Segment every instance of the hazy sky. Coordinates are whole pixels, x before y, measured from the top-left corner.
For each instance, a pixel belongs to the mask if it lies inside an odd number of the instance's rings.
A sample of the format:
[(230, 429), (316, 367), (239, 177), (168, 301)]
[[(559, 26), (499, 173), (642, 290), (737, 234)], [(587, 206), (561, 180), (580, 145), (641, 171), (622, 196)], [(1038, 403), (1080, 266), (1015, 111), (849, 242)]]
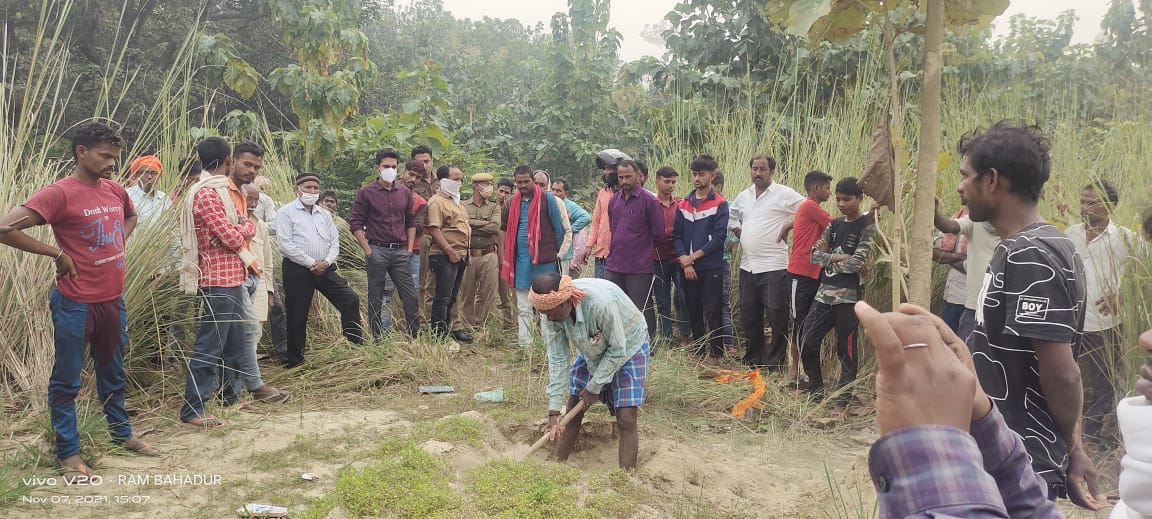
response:
[[(623, 35), (621, 58), (627, 62), (646, 55), (660, 56), (665, 51), (661, 46), (654, 46), (642, 40), (641, 33), (646, 25), (660, 23), (666, 13), (675, 6), (677, 0), (617, 0), (612, 3), (612, 23)], [(1072, 41), (1076, 43), (1093, 41), (1098, 33), (1100, 22), (1107, 8), (1108, 0), (1012, 0), (1009, 9), (996, 21), (997, 33), (1007, 33), (1007, 17), (1021, 12), (1030, 16), (1053, 19), (1064, 10), (1075, 9), (1079, 18)], [(445, 8), (459, 18), (470, 18), (477, 19), (487, 16), (494, 18), (516, 18), (526, 24), (533, 25), (538, 22), (544, 22), (546, 30), (553, 13), (567, 10), (567, 0), (442, 0)]]

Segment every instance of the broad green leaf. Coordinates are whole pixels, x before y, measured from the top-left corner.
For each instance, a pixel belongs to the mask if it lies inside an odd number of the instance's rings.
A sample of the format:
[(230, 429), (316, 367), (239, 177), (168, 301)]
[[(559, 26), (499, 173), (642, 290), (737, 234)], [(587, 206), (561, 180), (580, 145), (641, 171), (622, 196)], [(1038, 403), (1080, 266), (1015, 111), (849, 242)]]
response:
[(402, 106), (403, 113), (411, 114), (415, 114), (420, 112), (422, 107), (422, 103), (420, 99), (409, 99), (404, 102)]
[(985, 26), (1006, 10), (1011, 0), (945, 0), (945, 23), (948, 27), (957, 28), (974, 26), (979, 27)]
[(832, 8), (833, 0), (795, 0), (792, 4), (789, 10), (788, 17), (785, 23), (785, 27), (788, 33), (799, 36), (805, 36), (809, 34), (810, 30), (815, 22), (822, 17), (828, 14)]
[(858, 33), (863, 29), (867, 14), (863, 5), (856, 2), (837, 2), (831, 13), (820, 18), (812, 27), (808, 34), (809, 38), (815, 40), (838, 41), (844, 40)]
[(226, 85), (244, 99), (250, 98), (254, 93), (259, 83), (260, 77), (259, 73), (250, 65), (246, 62), (240, 59), (231, 59), (225, 67), (223, 79)]

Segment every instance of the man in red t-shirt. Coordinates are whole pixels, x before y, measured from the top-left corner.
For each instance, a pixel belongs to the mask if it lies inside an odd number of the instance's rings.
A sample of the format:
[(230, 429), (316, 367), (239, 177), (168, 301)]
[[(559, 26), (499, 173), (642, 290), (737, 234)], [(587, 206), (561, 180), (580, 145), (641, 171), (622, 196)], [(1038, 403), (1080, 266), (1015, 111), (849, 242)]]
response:
[[(89, 469), (80, 455), (80, 441), (74, 403), (80, 389), (85, 345), (89, 343), (94, 360), (97, 390), (113, 440), (127, 450), (150, 456), (159, 456), (159, 451), (133, 433), (125, 407), (125, 376), (123, 366), (123, 347), (127, 342), (127, 314), (122, 296), (124, 286), (125, 244), (137, 223), (136, 211), (125, 189), (111, 179), (124, 142), (115, 130), (102, 123), (89, 123), (77, 127), (71, 141), (76, 167), (71, 175), (45, 187), (0, 219), (0, 242), (23, 251), (54, 258), (57, 280), (49, 299), (54, 331), (55, 359), (49, 382), (49, 402), (52, 426), (56, 434), (57, 462), (67, 483), (88, 482)], [(59, 249), (25, 234), (20, 229), (46, 224), (51, 225)]]
[(808, 197), (798, 208), (791, 228), (794, 232), (791, 253), (787, 269), (791, 282), (790, 300), (791, 318), (793, 322), (790, 350), (793, 361), (789, 365), (789, 382), (795, 384), (800, 382), (799, 361), (799, 346), (802, 335), (801, 326), (812, 304), (819, 286), (821, 266), (811, 262), (809, 256), (813, 245), (819, 240), (825, 229), (832, 220), (831, 216), (819, 206), (830, 197), (832, 176), (820, 171), (811, 171), (805, 175), (804, 186)]

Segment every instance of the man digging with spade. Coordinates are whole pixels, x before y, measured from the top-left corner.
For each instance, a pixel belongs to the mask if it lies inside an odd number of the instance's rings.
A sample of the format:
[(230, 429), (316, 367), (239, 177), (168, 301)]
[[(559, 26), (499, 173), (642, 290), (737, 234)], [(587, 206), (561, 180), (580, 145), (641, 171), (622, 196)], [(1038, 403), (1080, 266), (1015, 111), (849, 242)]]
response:
[[(648, 329), (643, 315), (620, 287), (611, 282), (599, 279), (572, 279), (554, 272), (535, 276), (528, 296), (533, 308), (548, 318), (541, 326), (547, 349), (549, 372), (547, 391), (549, 398), (548, 436), (554, 441), (558, 438), (557, 459), (566, 461), (578, 437), (584, 412), (598, 401), (603, 401), (616, 419), (619, 432), (619, 467), (630, 470), (636, 467), (639, 442), (637, 428), (638, 411), (644, 400), (648, 358), (650, 351)], [(582, 400), (585, 406), (573, 419), (570, 427), (559, 425), (566, 377), (568, 389), (567, 409), (572, 409)], [(570, 362), (569, 353), (570, 343), (577, 351), (575, 362)]]

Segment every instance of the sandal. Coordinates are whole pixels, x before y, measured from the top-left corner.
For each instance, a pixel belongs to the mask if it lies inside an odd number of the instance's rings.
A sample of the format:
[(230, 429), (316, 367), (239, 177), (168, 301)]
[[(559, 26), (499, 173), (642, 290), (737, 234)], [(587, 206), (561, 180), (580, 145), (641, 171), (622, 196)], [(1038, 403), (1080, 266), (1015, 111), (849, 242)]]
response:
[(261, 397), (254, 394), (259, 402), (266, 403), (288, 403), (291, 399), (291, 394), (287, 392), (275, 388), (271, 388), (272, 393), (266, 396)]
[(178, 423), (179, 426), (188, 428), (204, 430), (211, 430), (215, 431), (222, 430), (226, 427), (226, 422), (212, 415), (202, 416), (188, 421), (180, 420)]
[(152, 457), (157, 457), (161, 456), (161, 452), (139, 436), (134, 435), (119, 443), (121, 447), (128, 451), (141, 456)]
[(55, 463), (57, 469), (61, 471), (62, 479), (69, 484), (73, 484), (79, 481), (87, 482), (91, 476), (90, 468), (76, 455), (77, 461), (75, 463), (65, 464), (63, 460), (57, 459)]

